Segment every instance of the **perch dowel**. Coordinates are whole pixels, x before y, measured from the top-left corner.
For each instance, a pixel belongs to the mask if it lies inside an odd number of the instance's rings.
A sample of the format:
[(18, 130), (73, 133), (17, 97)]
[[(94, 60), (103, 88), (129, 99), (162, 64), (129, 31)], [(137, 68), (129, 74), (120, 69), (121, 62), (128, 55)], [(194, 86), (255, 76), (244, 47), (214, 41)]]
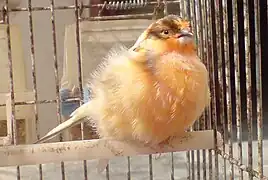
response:
[[(4, 146), (0, 148), (0, 167), (6, 166), (25, 165), (29, 165), (51, 163), (55, 163), (63, 161), (72, 161), (87, 160), (103, 158), (112, 158), (118, 156), (132, 156), (139, 155), (160, 153), (151, 148), (140, 145), (136, 145), (130, 144), (116, 140), (108, 139), (97, 139), (93, 140), (75, 141), (59, 142), (55, 143), (33, 144), (26, 145), (8, 146)], [(215, 141), (214, 134), (213, 130), (207, 130), (205, 131), (199, 131), (187, 132), (185, 138), (175, 138), (170, 142), (170, 146), (165, 147), (161, 153), (168, 152), (183, 151), (205, 149), (215, 149)], [(221, 134), (217, 131), (217, 146), (220, 147), (222, 143), (222, 139)]]

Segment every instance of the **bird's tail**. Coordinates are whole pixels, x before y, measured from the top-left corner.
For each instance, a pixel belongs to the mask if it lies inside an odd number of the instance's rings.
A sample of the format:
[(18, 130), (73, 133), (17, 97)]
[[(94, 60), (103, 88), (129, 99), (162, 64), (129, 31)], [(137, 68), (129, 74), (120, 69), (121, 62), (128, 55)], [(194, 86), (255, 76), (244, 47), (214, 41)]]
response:
[(84, 121), (85, 117), (90, 116), (90, 109), (92, 109), (91, 104), (91, 102), (88, 102), (84, 104), (77, 109), (71, 114), (71, 118), (66, 121), (65, 121), (50, 131), (43, 137), (39, 139), (39, 140), (34, 143), (35, 144), (41, 143), (49, 140), (68, 128), (69, 128)]

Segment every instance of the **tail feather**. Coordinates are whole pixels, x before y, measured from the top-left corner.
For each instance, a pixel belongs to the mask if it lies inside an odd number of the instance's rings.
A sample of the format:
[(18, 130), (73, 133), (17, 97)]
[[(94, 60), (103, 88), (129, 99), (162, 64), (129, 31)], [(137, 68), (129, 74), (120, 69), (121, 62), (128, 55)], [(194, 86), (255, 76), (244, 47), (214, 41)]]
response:
[(56, 136), (63, 131), (73, 126), (82, 122), (83, 122), (85, 117), (90, 116), (90, 112), (91, 106), (90, 108), (91, 103), (89, 102), (84, 104), (77, 109), (71, 114), (71, 118), (66, 121), (65, 121), (50, 131), (43, 137), (39, 139), (39, 140), (34, 143), (35, 144), (41, 143), (49, 140)]

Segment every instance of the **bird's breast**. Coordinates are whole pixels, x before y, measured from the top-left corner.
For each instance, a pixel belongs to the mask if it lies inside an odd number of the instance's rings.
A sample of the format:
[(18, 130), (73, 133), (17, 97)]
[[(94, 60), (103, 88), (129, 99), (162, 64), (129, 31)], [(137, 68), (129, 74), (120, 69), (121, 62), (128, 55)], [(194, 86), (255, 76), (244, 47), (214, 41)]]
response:
[(94, 119), (98, 119), (97, 123), (98, 131), (101, 137), (112, 137), (126, 139), (134, 139), (145, 142), (154, 143), (158, 143), (185, 130), (199, 117), (207, 103), (208, 93), (208, 85), (207, 72), (205, 66), (197, 59), (185, 59), (185, 57), (172, 53), (158, 58), (155, 64), (154, 71), (152, 71), (143, 64), (130, 61), (122, 61), (114, 66), (110, 66), (108, 72), (105, 76), (106, 81), (104, 81), (95, 87), (96, 99), (96, 107), (97, 115)]
[(159, 63), (155, 74), (148, 75), (144, 80), (143, 89), (140, 95), (140, 103), (137, 107), (137, 117), (135, 121), (135, 131), (140, 133), (139, 137), (145, 138), (147, 134), (148, 142), (150, 138), (155, 141), (161, 141), (170, 136), (183, 131), (191, 126), (196, 119), (200, 116), (206, 106), (209, 95), (207, 71), (204, 65), (197, 59), (183, 60), (185, 59), (174, 59), (182, 57), (178, 56), (178, 57), (174, 56), (167, 56), (163, 61)]

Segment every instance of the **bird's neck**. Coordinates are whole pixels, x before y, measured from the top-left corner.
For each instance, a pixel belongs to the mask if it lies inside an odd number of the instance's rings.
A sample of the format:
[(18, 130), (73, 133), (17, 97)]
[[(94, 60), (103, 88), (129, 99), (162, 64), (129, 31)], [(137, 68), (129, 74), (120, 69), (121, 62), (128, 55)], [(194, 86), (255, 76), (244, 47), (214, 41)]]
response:
[(176, 41), (172, 40), (165, 40), (165, 42), (162, 41), (164, 40), (155, 40), (149, 43), (151, 49), (152, 49), (159, 54), (165, 54), (173, 52), (175, 52), (181, 55), (189, 56), (193, 56), (196, 55), (196, 49), (195, 44), (191, 43), (185, 44), (180, 44)]

